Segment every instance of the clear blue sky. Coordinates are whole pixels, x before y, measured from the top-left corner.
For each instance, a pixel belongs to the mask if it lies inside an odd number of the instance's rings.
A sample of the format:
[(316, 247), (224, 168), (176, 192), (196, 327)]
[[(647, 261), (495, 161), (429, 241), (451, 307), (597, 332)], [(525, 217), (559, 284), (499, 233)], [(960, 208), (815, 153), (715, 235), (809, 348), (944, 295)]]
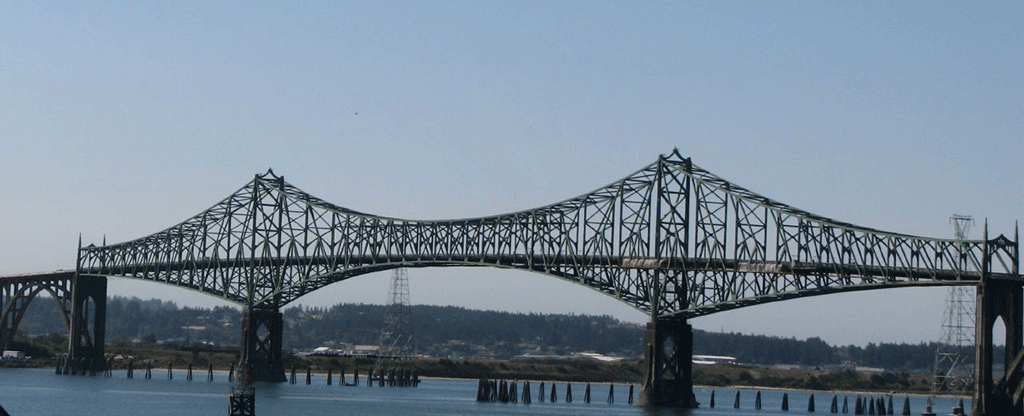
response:
[[(164, 229), (210, 206), (270, 167), (296, 186), (333, 203), (367, 212), (416, 219), (458, 218), (502, 213), (556, 202), (616, 180), (675, 148), (712, 172), (771, 198), (829, 217), (890, 231), (940, 237), (951, 237), (950, 214), (968, 214), (990, 223), (993, 234), (1011, 233), (1024, 212), (1021, 158), (1024, 145), (1024, 8), (1022, 2), (438, 2), (212, 3), (171, 1), (78, 3), (2, 2), (0, 10), (0, 274), (73, 268), (79, 232), (86, 243), (127, 241)], [(937, 340), (945, 289), (915, 289), (828, 296), (755, 307), (693, 320), (696, 328), (801, 337), (817, 336), (836, 344)], [(645, 315), (581, 287), (524, 272), (478, 269), (418, 269), (410, 272), (413, 302), (520, 311), (606, 314), (641, 322)], [(385, 302), (389, 274), (377, 274), (334, 285), (299, 301), (316, 306), (344, 301)], [(211, 297), (114, 278), (111, 293), (174, 299), (186, 304), (211, 305)]]

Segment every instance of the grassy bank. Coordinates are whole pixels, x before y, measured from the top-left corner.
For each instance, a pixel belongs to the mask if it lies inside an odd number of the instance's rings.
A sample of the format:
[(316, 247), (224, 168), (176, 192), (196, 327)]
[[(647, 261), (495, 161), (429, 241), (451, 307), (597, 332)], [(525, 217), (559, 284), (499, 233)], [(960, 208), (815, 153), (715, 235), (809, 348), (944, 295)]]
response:
[(694, 366), (693, 380), (695, 385), (729, 387), (760, 387), (786, 389), (815, 390), (830, 391), (834, 390), (845, 391), (870, 391), (914, 393), (929, 393), (931, 386), (931, 377), (927, 374), (916, 374), (885, 372), (858, 372), (851, 370), (827, 370), (815, 369), (809, 370), (717, 365), (715, 366)]

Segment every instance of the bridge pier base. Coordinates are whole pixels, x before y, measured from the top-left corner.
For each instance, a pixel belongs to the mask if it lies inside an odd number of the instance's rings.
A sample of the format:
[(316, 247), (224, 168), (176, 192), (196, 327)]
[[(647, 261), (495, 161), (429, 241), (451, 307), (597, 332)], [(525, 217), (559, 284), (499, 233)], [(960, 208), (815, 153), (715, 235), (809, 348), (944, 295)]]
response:
[(283, 315), (278, 309), (260, 309), (254, 308), (243, 312), (243, 328), (241, 366), (246, 366), (246, 373), (251, 377), (251, 381), (262, 382), (286, 382), (282, 358), (283, 322)]
[(103, 371), (106, 366), (104, 354), (105, 332), (105, 318), (107, 283), (106, 277), (78, 275), (73, 278), (72, 287), (72, 298), (71, 327), (69, 333), (69, 350), (66, 366), (71, 374), (93, 374), (98, 371)]
[(643, 389), (636, 403), (640, 406), (693, 408), (699, 407), (693, 392), (692, 379), (692, 344), (693, 334), (692, 327), (685, 320), (673, 319), (657, 319), (647, 324), (645, 340), (645, 379)]
[[(973, 410), (971, 414), (975, 416), (996, 415), (1024, 415), (1021, 405), (1020, 399), (1024, 389), (1021, 378), (1020, 357), (1024, 351), (1022, 347), (1022, 334), (1024, 334), (1024, 289), (1016, 282), (984, 280), (977, 290), (975, 350), (975, 382)], [(1005, 355), (1001, 357), (993, 357), (993, 326), (998, 318), (1002, 319), (1005, 326)], [(1007, 371), (999, 381), (994, 379), (993, 368), (997, 362)]]

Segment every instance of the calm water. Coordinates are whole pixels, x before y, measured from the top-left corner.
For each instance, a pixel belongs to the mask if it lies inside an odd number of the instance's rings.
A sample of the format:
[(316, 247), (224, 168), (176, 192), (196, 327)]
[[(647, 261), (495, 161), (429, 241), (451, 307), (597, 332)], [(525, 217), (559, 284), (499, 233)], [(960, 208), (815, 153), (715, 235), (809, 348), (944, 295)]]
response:
[[(427, 379), (417, 388), (327, 386), (325, 377), (314, 377), (312, 385), (305, 385), (303, 376), (299, 384), (256, 384), (256, 414), (261, 415), (439, 415), (755, 415), (761, 416), (806, 414), (809, 392), (789, 391), (790, 412), (781, 411), (782, 392), (762, 390), (762, 410), (753, 410), (756, 391), (741, 390), (741, 410), (733, 409), (736, 390), (716, 390), (716, 409), (707, 408), (711, 390), (697, 389), (695, 393), (703, 408), (690, 411), (666, 410), (645, 410), (627, 404), (628, 386), (616, 385), (615, 404), (607, 404), (608, 385), (592, 385), (592, 403), (583, 403), (584, 384), (573, 384), (574, 403), (564, 403), (565, 383), (558, 383), (558, 403), (539, 402), (537, 398), (539, 383), (532, 383), (533, 404), (479, 403), (475, 401), (476, 381)], [(137, 370), (135, 379), (126, 379), (124, 372), (116, 372), (112, 378), (80, 376), (57, 376), (51, 370), (0, 368), (0, 404), (12, 415), (223, 415), (227, 414), (229, 387), (225, 374), (216, 374), (214, 382), (207, 382), (205, 372), (195, 373), (196, 381), (186, 381), (184, 372), (175, 372), (173, 380), (166, 380), (166, 372), (154, 371), (154, 378), (146, 381)], [(832, 393), (815, 391), (817, 414), (828, 414)], [(934, 407), (936, 413), (946, 415), (952, 407), (955, 400), (938, 398)], [(924, 408), (925, 398), (911, 396), (911, 413), (918, 416)], [(903, 396), (894, 399), (896, 415), (902, 410)], [(856, 396), (849, 395), (851, 415)], [(844, 394), (839, 394), (840, 408)]]

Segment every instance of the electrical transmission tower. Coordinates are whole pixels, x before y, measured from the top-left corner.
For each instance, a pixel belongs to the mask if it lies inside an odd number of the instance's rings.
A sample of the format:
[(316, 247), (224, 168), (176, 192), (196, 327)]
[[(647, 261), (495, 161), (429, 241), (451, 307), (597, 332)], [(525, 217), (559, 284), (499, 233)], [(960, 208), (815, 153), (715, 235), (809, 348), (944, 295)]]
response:
[(416, 377), (412, 368), (412, 359), (415, 353), (414, 347), (407, 271), (403, 268), (395, 269), (390, 285), (388, 302), (383, 326), (380, 335), (378, 355), (373, 372), (377, 377), (382, 385), (386, 383), (395, 386), (411, 386)]
[[(932, 394), (943, 393), (952, 393), (962, 397), (973, 384), (974, 363), (975, 307), (976, 296), (971, 286), (951, 286), (949, 290), (942, 325), (943, 334), (936, 352)], [(949, 220), (953, 224), (956, 240), (966, 240), (974, 220), (971, 216), (953, 215)], [(960, 256), (961, 261), (966, 261), (965, 256)]]

